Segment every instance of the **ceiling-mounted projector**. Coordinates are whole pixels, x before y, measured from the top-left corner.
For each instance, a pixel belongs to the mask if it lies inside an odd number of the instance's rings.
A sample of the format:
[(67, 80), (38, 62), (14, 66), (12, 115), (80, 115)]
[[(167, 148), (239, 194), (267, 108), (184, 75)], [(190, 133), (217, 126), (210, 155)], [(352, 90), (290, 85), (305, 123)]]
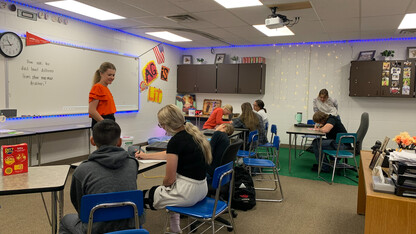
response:
[(283, 27), (285, 26), (290, 27), (298, 23), (300, 18), (299, 17), (295, 17), (295, 19), (293, 20), (288, 19), (285, 15), (278, 14), (276, 13), (277, 9), (277, 7), (271, 7), (272, 14), (268, 16), (268, 17), (265, 21), (265, 26), (270, 29), (274, 29)]
[(285, 22), (281, 18), (277, 17), (275, 18), (269, 18), (265, 20), (265, 26), (270, 29), (274, 29), (283, 27), (285, 26)]

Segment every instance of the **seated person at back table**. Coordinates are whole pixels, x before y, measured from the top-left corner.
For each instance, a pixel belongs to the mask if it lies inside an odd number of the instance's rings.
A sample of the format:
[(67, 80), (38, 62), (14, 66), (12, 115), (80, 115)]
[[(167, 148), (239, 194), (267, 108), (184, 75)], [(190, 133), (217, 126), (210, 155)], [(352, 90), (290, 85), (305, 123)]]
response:
[(246, 102), (241, 105), (241, 108), (242, 112), (239, 117), (232, 119), (232, 125), (236, 128), (245, 128), (249, 129), (250, 132), (256, 130), (258, 131), (258, 134), (259, 144), (266, 144), (268, 141), (266, 136), (265, 127), (261, 116), (255, 112), (254, 112), (250, 103)]
[[(86, 233), (88, 223), (82, 223), (79, 217), (82, 195), (124, 191), (137, 190), (137, 183), (138, 161), (133, 157), (129, 156), (127, 152), (121, 147), (122, 141), (120, 137), (121, 130), (118, 124), (112, 120), (104, 119), (93, 126), (93, 134), (90, 141), (92, 145), (97, 146), (97, 150), (91, 153), (87, 161), (82, 162), (75, 170), (73, 174), (70, 192), (71, 201), (78, 214), (67, 214), (62, 218), (59, 229), (59, 233)], [(118, 230), (135, 228), (134, 219), (125, 219), (122, 220), (94, 223), (92, 233), (104, 233)]]
[[(337, 150), (337, 142), (335, 142), (337, 133), (347, 133), (345, 128), (340, 119), (334, 116), (326, 114), (318, 110), (313, 116), (313, 121), (321, 126), (313, 129), (320, 132), (326, 133), (326, 139), (322, 139), (322, 150)], [(318, 164), (314, 164), (312, 170), (317, 172), (319, 162), (319, 148), (320, 140), (321, 139), (317, 138), (313, 140), (312, 145), (316, 159)], [(329, 172), (331, 168), (327, 165), (323, 164), (321, 170), (323, 172)], [(340, 146), (340, 149), (346, 149), (350, 146), (347, 144)], [(324, 162), (328, 163), (328, 160), (325, 156)]]
[(326, 114), (330, 114), (333, 116), (338, 116), (338, 104), (336, 99), (331, 97), (329, 97), (328, 92), (326, 89), (322, 89), (319, 93), (317, 99), (316, 97), (313, 101), (313, 108), (314, 112), (320, 111)]
[(207, 165), (207, 175), (208, 173), (212, 179), (212, 177), (214, 173), (214, 171), (221, 163), (223, 154), (226, 148), (230, 145), (230, 141), (229, 137), (234, 131), (234, 127), (230, 124), (222, 124), (218, 126), (215, 130), (216, 130), (212, 136), (210, 142), (212, 153), (213, 160), (211, 164), (212, 165)]
[(227, 115), (227, 116), (233, 113), (233, 108), (232, 106), (227, 104), (223, 107), (222, 108), (218, 107), (214, 109), (208, 119), (203, 126), (203, 129), (213, 129), (218, 125), (225, 123), (230, 123), (230, 121), (223, 121), (222, 119), (223, 115)]

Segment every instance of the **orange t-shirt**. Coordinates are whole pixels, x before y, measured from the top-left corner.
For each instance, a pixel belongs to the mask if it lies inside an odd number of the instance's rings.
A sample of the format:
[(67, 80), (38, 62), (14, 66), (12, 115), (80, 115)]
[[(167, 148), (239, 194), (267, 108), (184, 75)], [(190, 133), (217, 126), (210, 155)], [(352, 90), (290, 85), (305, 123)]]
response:
[(89, 102), (91, 102), (94, 100), (99, 100), (99, 102), (97, 108), (98, 113), (103, 116), (104, 115), (114, 114), (116, 112), (116, 108), (114, 100), (112, 95), (109, 89), (101, 84), (100, 83), (96, 83), (92, 88), (89, 94)]
[(214, 109), (210, 116), (203, 126), (203, 129), (213, 129), (218, 125), (225, 123), (229, 123), (229, 121), (224, 121), (222, 120), (223, 114), (223, 109), (219, 107), (215, 108), (217, 109)]

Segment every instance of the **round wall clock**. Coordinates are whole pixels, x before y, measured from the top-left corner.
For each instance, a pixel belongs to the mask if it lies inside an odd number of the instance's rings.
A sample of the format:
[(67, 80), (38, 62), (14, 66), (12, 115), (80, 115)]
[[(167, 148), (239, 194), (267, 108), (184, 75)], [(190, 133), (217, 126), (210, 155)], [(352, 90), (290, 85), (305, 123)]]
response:
[(22, 52), (23, 48), (23, 44), (21, 39), (20, 36), (15, 33), (11, 32), (5, 32), (0, 35), (0, 53), (4, 56), (9, 58), (13, 58), (17, 56)]

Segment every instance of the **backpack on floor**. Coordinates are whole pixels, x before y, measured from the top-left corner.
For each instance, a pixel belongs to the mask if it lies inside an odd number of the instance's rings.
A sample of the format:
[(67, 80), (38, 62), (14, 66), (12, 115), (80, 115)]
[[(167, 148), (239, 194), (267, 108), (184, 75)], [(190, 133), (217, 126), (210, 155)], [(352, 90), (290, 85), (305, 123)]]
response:
[(235, 209), (242, 210), (246, 211), (252, 209), (256, 205), (255, 192), (254, 184), (252, 178), (250, 174), (247, 170), (242, 167), (235, 167), (234, 193), (232, 198), (231, 207)]

